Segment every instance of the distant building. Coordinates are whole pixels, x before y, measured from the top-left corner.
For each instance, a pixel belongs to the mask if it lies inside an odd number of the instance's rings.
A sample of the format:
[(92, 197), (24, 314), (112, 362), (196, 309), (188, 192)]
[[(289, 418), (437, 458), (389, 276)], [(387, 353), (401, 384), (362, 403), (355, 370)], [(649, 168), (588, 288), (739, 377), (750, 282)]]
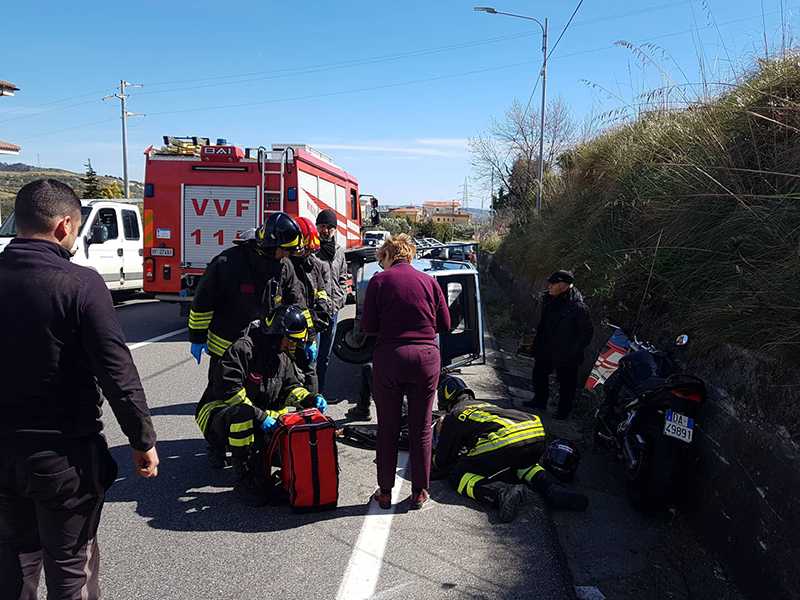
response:
[[(5, 155), (18, 155), (21, 148), (17, 145), (6, 141), (0, 140), (0, 154)], [(5, 96), (14, 96), (15, 92), (20, 90), (19, 88), (11, 82), (0, 80), (0, 97)]]
[(442, 223), (460, 225), (467, 225), (471, 223), (471, 216), (469, 213), (453, 212), (440, 212), (431, 215), (430, 220), (434, 223)]
[(404, 218), (413, 223), (417, 223), (423, 221), (423, 211), (421, 208), (413, 206), (401, 207), (393, 208), (389, 210), (389, 217)]
[(471, 223), (471, 214), (461, 211), (461, 202), (458, 200), (445, 200), (443, 201), (427, 201), (423, 203), (423, 212), (426, 218), (435, 223), (441, 223), (463, 225)]
[(461, 202), (457, 200), (446, 200), (444, 201), (429, 201), (423, 202), (423, 206), (422, 209), (425, 217), (431, 218), (435, 215), (441, 213), (450, 213), (448, 214), (458, 213), (461, 206)]

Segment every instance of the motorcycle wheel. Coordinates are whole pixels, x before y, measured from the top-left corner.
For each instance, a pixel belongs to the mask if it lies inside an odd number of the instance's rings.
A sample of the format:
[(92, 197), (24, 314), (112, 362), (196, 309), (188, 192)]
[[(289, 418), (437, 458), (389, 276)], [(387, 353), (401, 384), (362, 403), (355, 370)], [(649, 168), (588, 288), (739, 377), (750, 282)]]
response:
[(680, 457), (676, 447), (658, 431), (651, 431), (646, 434), (640, 433), (646, 440), (644, 451), (636, 468), (627, 470), (628, 482), (627, 488), (630, 501), (637, 510), (646, 511), (655, 511), (664, 509), (673, 504), (684, 488)]

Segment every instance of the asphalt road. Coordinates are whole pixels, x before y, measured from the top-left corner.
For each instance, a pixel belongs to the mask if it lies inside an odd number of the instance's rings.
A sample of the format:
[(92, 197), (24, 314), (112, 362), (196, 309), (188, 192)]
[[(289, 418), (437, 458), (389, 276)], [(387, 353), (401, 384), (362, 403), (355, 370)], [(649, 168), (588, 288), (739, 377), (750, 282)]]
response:
[[(513, 525), (499, 524), (491, 513), (452, 492), (444, 481), (433, 483), (432, 499), (422, 511), (409, 511), (402, 502), (393, 517), (368, 515), (368, 500), (375, 487), (374, 452), (340, 445), (340, 501), (338, 510), (315, 514), (294, 515), (287, 507), (248, 508), (238, 504), (231, 490), (232, 471), (212, 471), (206, 466), (205, 445), (193, 420), (194, 405), (205, 387), (207, 362), (198, 367), (188, 353), (186, 332), (142, 346), (148, 339), (186, 327), (175, 306), (136, 299), (117, 307), (148, 397), (159, 438), (160, 476), (148, 482), (131, 475), (130, 452), (110, 410), (106, 410), (106, 430), (111, 449), (120, 466), (119, 478), (109, 492), (100, 531), (102, 585), (105, 597), (115, 600), (139, 599), (228, 599), (262, 597), (289, 599), (337, 598), (343, 578), (377, 578), (374, 598), (573, 598), (573, 589), (549, 515), (535, 498)], [(358, 369), (333, 360), (328, 397), (343, 399), (354, 398), (358, 388)], [(491, 376), (489, 366), (466, 369), (463, 376), (478, 388)], [(389, 526), (388, 541), (382, 558), (370, 548)], [(330, 406), (331, 417), (343, 418), (348, 402)], [(405, 479), (399, 497), (405, 500), (411, 489)], [(359, 598), (364, 594), (341, 592), (338, 598)], [(360, 554), (361, 561), (350, 563)]]

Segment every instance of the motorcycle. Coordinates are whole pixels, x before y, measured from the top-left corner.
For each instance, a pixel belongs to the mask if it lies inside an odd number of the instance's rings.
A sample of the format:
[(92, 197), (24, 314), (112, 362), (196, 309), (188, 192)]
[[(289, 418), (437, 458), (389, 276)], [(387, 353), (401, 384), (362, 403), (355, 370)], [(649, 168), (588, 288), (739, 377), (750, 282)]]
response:
[[(595, 412), (595, 443), (611, 445), (624, 463), (629, 496), (635, 507), (642, 509), (656, 509), (685, 502), (691, 472), (697, 461), (697, 418), (707, 397), (705, 383), (699, 378), (685, 373), (678, 352), (687, 346), (689, 339), (687, 335), (678, 336), (670, 353), (661, 351), (651, 344), (634, 337), (630, 339), (621, 328), (616, 327), (616, 332), (599, 358), (587, 383), (588, 388), (602, 388), (604, 402)], [(610, 359), (610, 354), (618, 354), (618, 363)]]

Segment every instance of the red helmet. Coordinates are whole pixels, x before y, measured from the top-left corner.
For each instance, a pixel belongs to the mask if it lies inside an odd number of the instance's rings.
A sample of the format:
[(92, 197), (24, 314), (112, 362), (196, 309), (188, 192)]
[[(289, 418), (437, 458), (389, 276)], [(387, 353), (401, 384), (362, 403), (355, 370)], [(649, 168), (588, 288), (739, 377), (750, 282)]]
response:
[(320, 248), (320, 240), (317, 228), (313, 221), (305, 217), (298, 217), (296, 220), (300, 230), (302, 240), (300, 244), (311, 252), (317, 252)]

